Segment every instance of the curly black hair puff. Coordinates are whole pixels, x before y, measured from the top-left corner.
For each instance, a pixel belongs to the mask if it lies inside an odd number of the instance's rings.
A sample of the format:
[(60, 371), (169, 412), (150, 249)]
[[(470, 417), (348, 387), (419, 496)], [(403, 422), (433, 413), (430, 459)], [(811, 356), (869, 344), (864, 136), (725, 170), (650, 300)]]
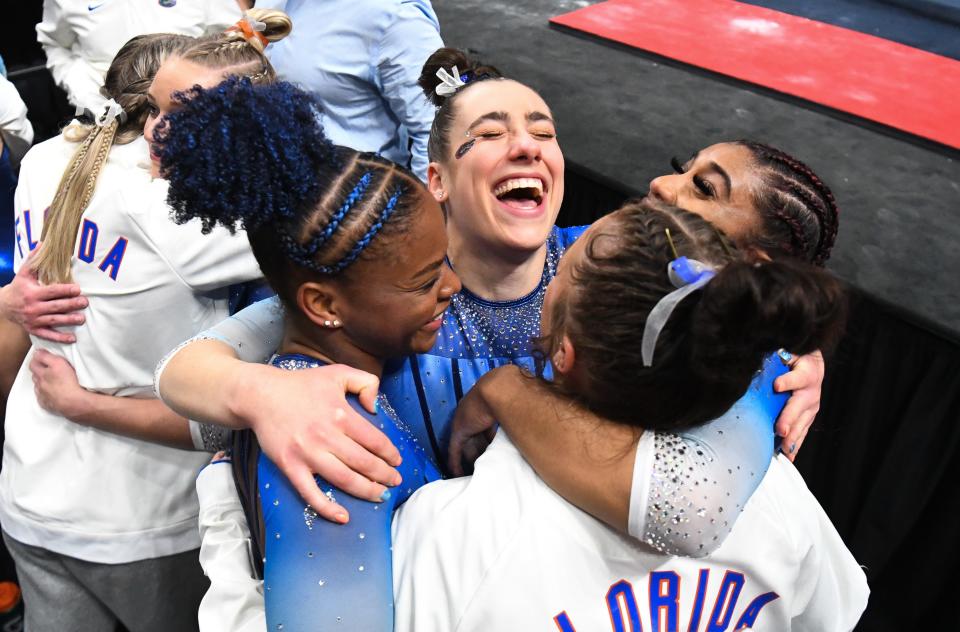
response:
[(239, 225), (248, 231), (281, 218), (290, 219), (317, 205), (322, 194), (322, 183), (315, 178), (320, 166), (336, 160), (333, 146), (325, 135), (318, 117), (322, 107), (315, 97), (286, 82), (257, 87), (247, 78), (231, 78), (213, 88), (203, 89), (198, 86), (174, 96), (182, 107), (165, 118), (154, 135), (160, 145), (161, 173), (169, 182), (168, 201), (177, 224), (200, 218), (206, 234), (218, 223), (233, 231)]

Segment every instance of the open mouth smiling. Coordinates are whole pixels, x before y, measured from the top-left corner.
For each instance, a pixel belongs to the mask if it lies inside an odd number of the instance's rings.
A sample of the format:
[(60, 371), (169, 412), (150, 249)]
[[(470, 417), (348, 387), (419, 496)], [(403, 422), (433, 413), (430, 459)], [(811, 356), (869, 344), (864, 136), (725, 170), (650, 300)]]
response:
[(545, 190), (545, 186), (542, 179), (538, 177), (513, 177), (502, 181), (494, 187), (493, 194), (501, 202), (513, 208), (521, 210), (532, 210), (541, 204)]

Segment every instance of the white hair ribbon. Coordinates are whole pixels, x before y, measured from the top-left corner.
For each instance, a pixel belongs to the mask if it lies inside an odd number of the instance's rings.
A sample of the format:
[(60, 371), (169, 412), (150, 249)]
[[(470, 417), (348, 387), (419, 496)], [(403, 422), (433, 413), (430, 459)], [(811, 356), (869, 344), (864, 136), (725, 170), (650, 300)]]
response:
[(96, 124), (100, 127), (106, 127), (119, 117), (123, 121), (126, 117), (122, 106), (113, 99), (109, 99), (104, 105), (103, 113), (96, 119)]
[(266, 28), (266, 23), (259, 21), (247, 14), (244, 14), (243, 18), (249, 25), (253, 31), (263, 32)]
[(457, 90), (467, 85), (461, 78), (457, 66), (453, 66), (451, 73), (442, 68), (438, 69), (436, 75), (442, 82), (436, 86), (435, 91), (439, 96), (449, 96), (455, 94)]
[(644, 367), (652, 366), (654, 352), (658, 338), (673, 311), (680, 302), (690, 294), (706, 285), (715, 276), (716, 271), (702, 262), (684, 257), (680, 257), (668, 264), (668, 276), (671, 282), (677, 289), (661, 298), (648, 315), (645, 325), (641, 347), (642, 358)]

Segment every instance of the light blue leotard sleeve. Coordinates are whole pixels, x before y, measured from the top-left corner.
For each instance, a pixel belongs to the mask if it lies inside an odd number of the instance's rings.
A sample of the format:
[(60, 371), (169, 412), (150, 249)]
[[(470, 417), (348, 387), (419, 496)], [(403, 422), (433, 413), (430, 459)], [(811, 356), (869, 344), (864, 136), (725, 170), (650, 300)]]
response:
[(776, 393), (773, 387), (774, 379), (790, 370), (776, 353), (767, 357), (745, 394), (722, 416), (701, 426), (679, 433), (655, 432), (651, 453), (637, 452), (631, 496), (628, 532), (666, 554), (699, 557), (707, 555), (719, 547), (732, 529), (735, 521), (764, 476), (777, 446), (773, 425), (789, 397), (789, 393)]
[[(317, 484), (349, 511), (350, 521), (345, 525), (334, 524), (316, 516), (272, 461), (261, 454), (258, 463), (258, 486), (264, 521), (264, 590), (268, 630), (302, 631), (311, 630), (352, 630), (368, 632), (390, 632), (393, 628), (393, 600), (391, 526), (393, 512), (421, 486), (440, 477), (440, 473), (403, 423), (397, 419), (385, 397), (381, 396), (379, 414), (370, 416), (353, 397), (350, 403), (359, 413), (381, 429), (400, 451), (403, 461), (400, 470), (403, 481), (382, 504), (363, 501), (338, 491), (318, 477)], [(321, 365), (317, 361), (303, 356), (286, 355), (275, 358), (273, 364), (293, 370)]]

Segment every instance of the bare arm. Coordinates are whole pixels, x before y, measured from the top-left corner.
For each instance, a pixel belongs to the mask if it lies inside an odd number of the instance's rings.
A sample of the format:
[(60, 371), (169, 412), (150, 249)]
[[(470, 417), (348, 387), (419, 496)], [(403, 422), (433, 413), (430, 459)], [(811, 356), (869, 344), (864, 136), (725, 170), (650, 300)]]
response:
[[(450, 467), (455, 472), (460, 471), (461, 457), (475, 458), (488, 440), (490, 427), (498, 421), (526, 458), (545, 482), (569, 501), (619, 530), (626, 531), (631, 521), (631, 493), (635, 484), (635, 468), (637, 429), (605, 421), (553, 392), (538, 381), (524, 377), (518, 368), (510, 366), (491, 371), (481, 379), (461, 402), (455, 418), (450, 450)], [(822, 356), (817, 353), (797, 359), (793, 364), (791, 372), (778, 378), (775, 384), (778, 391), (796, 388), (777, 423), (777, 433), (787, 437), (783, 449), (793, 459), (819, 406), (819, 395), (823, 372)], [(645, 512), (647, 508), (636, 505), (632, 510)], [(642, 467), (655, 467), (654, 463), (643, 463)], [(733, 458), (732, 453), (725, 453), (727, 460)]]
[(481, 450), (474, 444), (460, 448), (464, 441), (476, 436), (476, 424), (488, 426), (497, 420), (543, 480), (553, 489), (579, 507), (622, 532), (627, 532), (636, 445), (640, 430), (606, 421), (553, 392), (537, 380), (524, 376), (517, 366), (504, 366), (488, 373), (477, 382), (458, 406), (451, 443), (451, 470), (462, 474), (461, 453), (472, 459)]
[(34, 354), (30, 366), (38, 400), (42, 407), (77, 423), (113, 433), (182, 449), (194, 449), (187, 420), (170, 410), (159, 400), (111, 396), (86, 390), (79, 384), (74, 370), (67, 360), (39, 348)]
[(18, 325), (6, 319), (0, 318), (0, 415), (5, 415), (6, 402), (12, 386), (31, 344), (26, 332)]
[(31, 345), (29, 337), (21, 327), (13, 322), (5, 319), (0, 319), (0, 395), (5, 401), (8, 396), (14, 380)]
[(353, 411), (345, 399), (345, 392), (357, 393), (368, 409), (373, 411), (378, 385), (376, 377), (351, 368), (337, 365), (292, 372), (265, 365), (241, 361), (233, 347), (219, 340), (197, 339), (183, 347), (168, 360), (158, 379), (159, 394), (173, 409), (193, 419), (236, 428), (250, 428), (256, 433), (262, 449), (277, 464), (307, 502), (325, 519), (340, 522), (347, 522), (347, 512), (324, 495), (314, 482), (313, 474), (318, 473), (332, 484), (359, 498), (379, 501), (389, 485), (399, 484), (400, 476), (393, 467), (400, 464), (400, 454), (383, 433)]

